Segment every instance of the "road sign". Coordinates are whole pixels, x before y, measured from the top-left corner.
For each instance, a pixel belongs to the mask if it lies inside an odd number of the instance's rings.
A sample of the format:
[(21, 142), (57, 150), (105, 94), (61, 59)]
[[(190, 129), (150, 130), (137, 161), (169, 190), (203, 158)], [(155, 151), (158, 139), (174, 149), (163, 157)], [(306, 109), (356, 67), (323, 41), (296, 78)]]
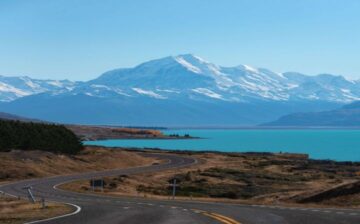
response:
[(96, 187), (102, 187), (103, 185), (103, 180), (101, 179), (94, 179), (90, 180), (90, 185)]
[(90, 181), (90, 185), (92, 188), (94, 192), (96, 187), (101, 187), (102, 192), (104, 187), (104, 183), (103, 179), (91, 179)]

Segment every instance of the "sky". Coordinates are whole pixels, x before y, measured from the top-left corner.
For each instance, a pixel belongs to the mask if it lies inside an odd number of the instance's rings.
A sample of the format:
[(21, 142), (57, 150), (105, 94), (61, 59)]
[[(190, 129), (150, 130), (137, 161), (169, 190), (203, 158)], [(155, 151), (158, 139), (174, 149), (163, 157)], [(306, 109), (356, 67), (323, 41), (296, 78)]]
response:
[(91, 0), (0, 0), (0, 75), (10, 76), (27, 75), (34, 78), (67, 79), (74, 80), (87, 80), (95, 78), (104, 72), (115, 68), (130, 67), (149, 60), (177, 54), (192, 53), (216, 64), (224, 66), (233, 66), (244, 64), (266, 68), (277, 72), (296, 71), (311, 75), (326, 73), (343, 75), (351, 79), (360, 79), (360, 1), (356, 0), (199, 0), (103, 0), (99, 1)]

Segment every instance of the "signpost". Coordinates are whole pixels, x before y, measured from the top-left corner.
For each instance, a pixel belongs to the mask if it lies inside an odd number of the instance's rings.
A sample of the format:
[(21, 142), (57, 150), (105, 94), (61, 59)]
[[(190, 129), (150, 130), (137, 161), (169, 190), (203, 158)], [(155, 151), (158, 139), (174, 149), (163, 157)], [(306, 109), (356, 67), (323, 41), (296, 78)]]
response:
[(23, 188), (23, 189), (27, 190), (28, 196), (29, 201), (33, 203), (37, 202), (36, 201), (31, 191), (32, 187), (31, 186), (27, 186)]
[(103, 193), (104, 183), (103, 179), (91, 179), (90, 182), (90, 186), (91, 186), (93, 191), (95, 191), (96, 186), (97, 187), (101, 187), (101, 190)]
[(172, 186), (172, 200), (175, 200), (176, 192), (176, 187), (178, 186), (177, 182), (178, 182), (176, 178), (175, 178), (172, 180), (172, 184), (169, 185)]

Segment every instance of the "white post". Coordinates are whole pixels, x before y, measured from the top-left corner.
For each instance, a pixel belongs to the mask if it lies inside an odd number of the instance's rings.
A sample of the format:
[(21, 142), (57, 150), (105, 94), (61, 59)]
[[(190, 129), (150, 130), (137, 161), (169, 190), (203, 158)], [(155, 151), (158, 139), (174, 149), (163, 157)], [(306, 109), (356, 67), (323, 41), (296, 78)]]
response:
[(32, 187), (31, 186), (27, 186), (27, 187), (22, 188), (25, 189), (26, 189), (28, 194), (29, 201), (33, 203), (35, 203), (36, 200), (35, 199), (31, 191)]

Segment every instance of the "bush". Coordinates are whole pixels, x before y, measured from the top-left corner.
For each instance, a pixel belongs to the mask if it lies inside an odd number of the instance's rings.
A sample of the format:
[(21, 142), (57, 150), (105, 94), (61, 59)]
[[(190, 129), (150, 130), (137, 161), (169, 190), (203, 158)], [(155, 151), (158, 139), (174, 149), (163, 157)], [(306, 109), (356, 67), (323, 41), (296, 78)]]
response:
[(15, 121), (4, 120), (0, 120), (0, 151), (7, 151), (12, 149), (29, 150), (39, 150), (53, 152), (58, 153), (75, 154), (79, 152), (83, 147), (81, 142), (76, 135), (65, 127), (61, 125)]

